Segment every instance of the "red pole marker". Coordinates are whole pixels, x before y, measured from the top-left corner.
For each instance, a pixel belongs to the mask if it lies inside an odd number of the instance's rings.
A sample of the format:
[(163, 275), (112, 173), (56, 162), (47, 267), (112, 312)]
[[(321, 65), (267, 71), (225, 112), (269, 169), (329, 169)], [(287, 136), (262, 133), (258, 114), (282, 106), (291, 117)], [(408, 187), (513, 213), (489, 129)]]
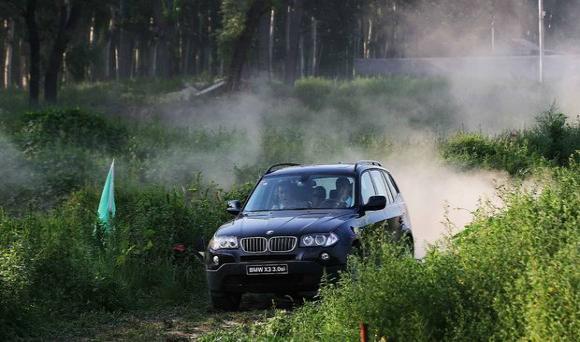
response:
[(361, 322), (359, 324), (360, 338), (360, 342), (366, 342), (368, 341), (367, 336), (367, 326), (365, 323)]

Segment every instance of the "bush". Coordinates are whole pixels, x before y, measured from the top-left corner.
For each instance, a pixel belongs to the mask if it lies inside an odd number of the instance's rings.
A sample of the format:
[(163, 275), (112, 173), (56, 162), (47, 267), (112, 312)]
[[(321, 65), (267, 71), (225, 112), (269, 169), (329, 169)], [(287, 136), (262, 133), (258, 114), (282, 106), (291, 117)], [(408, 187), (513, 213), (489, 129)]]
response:
[(459, 133), (447, 139), (441, 147), (442, 154), (445, 159), (464, 168), (473, 168), (480, 167), (494, 169), (504, 170), (513, 175), (525, 176), (530, 173), (531, 169), (547, 164), (540, 154), (530, 150), (526, 142), (521, 142), (516, 139), (514, 135), (508, 133), (494, 138), (489, 138), (477, 133)]
[(333, 90), (334, 86), (332, 81), (322, 78), (309, 77), (295, 81), (295, 96), (311, 109), (316, 110), (320, 110), (327, 103), (327, 99)]
[(536, 118), (537, 124), (535, 128), (529, 131), (524, 132), (522, 139), (528, 141), (531, 147), (546, 159), (557, 165), (567, 165), (570, 157), (574, 155), (576, 151), (580, 150), (580, 121), (573, 123), (568, 122), (566, 115), (558, 111), (557, 106), (553, 105), (551, 107)]
[(562, 166), (567, 165), (571, 157), (574, 158), (576, 151), (580, 150), (580, 122), (573, 124), (568, 123), (565, 115), (558, 112), (553, 105), (551, 108), (538, 116), (536, 126), (530, 130), (507, 132), (491, 138), (475, 133), (459, 133), (445, 140), (441, 145), (442, 154), (445, 159), (463, 167), (471, 168), (476, 167), (481, 167), (505, 170), (512, 175), (524, 175), (534, 168), (547, 165)]
[[(26, 330), (32, 328), (29, 319), (30, 306), (28, 303), (29, 296), (30, 274), (29, 264), (30, 252), (26, 250), (22, 242), (17, 241), (8, 246), (0, 246), (0, 339), (4, 340), (13, 339)], [(0, 212), (0, 225), (3, 225), (6, 218), (2, 212)]]
[(126, 142), (127, 130), (118, 122), (107, 120), (101, 116), (78, 109), (50, 109), (37, 112), (30, 112), (22, 117), (23, 126), (19, 136), (19, 140), (25, 152), (29, 154), (57, 145), (68, 145), (106, 152), (117, 152), (123, 149)]
[[(99, 232), (96, 215), (100, 188), (86, 187), (72, 194), (67, 201), (55, 209), (45, 213), (36, 213), (17, 218), (0, 213), (0, 322), (1, 332), (7, 336), (26, 336), (37, 333), (38, 329), (29, 329), (27, 325), (39, 324), (41, 317), (47, 315), (54, 319), (73, 316), (83, 311), (100, 310), (116, 311), (158, 301), (188, 301), (192, 294), (205, 293), (202, 268), (195, 255), (198, 248), (203, 248), (218, 226), (230, 218), (225, 210), (225, 201), (233, 198), (244, 199), (250, 188), (247, 184), (225, 192), (214, 186), (204, 186), (199, 177), (198, 182), (191, 185), (187, 191), (172, 191), (156, 186), (134, 188), (130, 186), (118, 187), (116, 193), (117, 211), (111, 235), (93, 234), (95, 230)], [(172, 249), (177, 244), (183, 244), (187, 249), (181, 253)]]

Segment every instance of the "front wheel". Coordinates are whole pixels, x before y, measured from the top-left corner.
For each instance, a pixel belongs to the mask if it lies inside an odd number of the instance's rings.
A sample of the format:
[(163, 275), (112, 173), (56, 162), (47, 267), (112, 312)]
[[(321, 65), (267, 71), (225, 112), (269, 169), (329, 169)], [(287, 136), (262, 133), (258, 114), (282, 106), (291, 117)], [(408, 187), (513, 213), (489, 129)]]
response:
[(241, 293), (216, 292), (211, 292), (210, 295), (213, 308), (217, 310), (228, 311), (233, 311), (238, 309), (240, 304), (241, 298)]

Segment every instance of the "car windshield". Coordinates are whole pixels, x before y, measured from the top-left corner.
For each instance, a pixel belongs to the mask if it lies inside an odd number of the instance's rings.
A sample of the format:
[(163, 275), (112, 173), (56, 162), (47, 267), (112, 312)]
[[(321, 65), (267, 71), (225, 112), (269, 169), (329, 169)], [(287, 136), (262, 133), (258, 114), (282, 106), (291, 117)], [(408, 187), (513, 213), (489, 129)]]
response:
[(321, 209), (350, 208), (354, 206), (354, 181), (353, 177), (334, 175), (295, 175), (291, 176), (275, 176), (263, 178), (254, 191), (248, 201), (245, 208), (245, 212), (258, 211), (285, 210), (308, 209)]

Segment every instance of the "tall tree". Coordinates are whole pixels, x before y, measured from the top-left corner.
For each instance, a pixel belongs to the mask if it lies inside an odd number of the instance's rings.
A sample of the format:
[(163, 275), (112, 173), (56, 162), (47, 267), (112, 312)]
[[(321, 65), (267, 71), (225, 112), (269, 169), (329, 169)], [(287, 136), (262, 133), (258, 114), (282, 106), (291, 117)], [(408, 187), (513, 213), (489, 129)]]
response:
[(36, 105), (39, 100), (40, 78), (40, 62), (41, 51), (39, 29), (37, 21), (37, 10), (38, 4), (37, 0), (26, 0), (25, 2), (17, 0), (3, 0), (0, 4), (0, 12), (13, 20), (17, 18), (23, 18), (26, 25), (26, 32), (29, 48), (28, 47), (29, 55), (28, 67), (29, 73), (29, 101), (31, 105)]
[(28, 81), (29, 93), (29, 101), (31, 105), (37, 105), (40, 95), (40, 37), (38, 31), (38, 26), (36, 19), (37, 0), (27, 0), (26, 9), (24, 12), (24, 16), (26, 23), (26, 30), (28, 33), (28, 48), (30, 52), (30, 59), (28, 68), (30, 73), (30, 76)]
[(58, 8), (59, 14), (57, 32), (51, 49), (49, 53), (49, 57), (45, 74), (44, 95), (46, 101), (50, 103), (56, 102), (57, 98), (59, 75), (62, 64), (63, 56), (71, 37), (71, 35), (80, 17), (81, 3), (79, 0), (60, 0)]
[(4, 61), (5, 55), (5, 48), (6, 32), (5, 28), (6, 24), (6, 20), (4, 19), (2, 15), (0, 15), (0, 89), (4, 89), (5, 86), (3, 77), (4, 75), (5, 59)]
[(285, 83), (292, 85), (297, 77), (297, 69), (299, 53), (299, 44), (301, 32), (302, 20), (304, 11), (303, 0), (290, 0), (287, 11), (287, 29), (288, 31), (286, 35), (287, 39), (287, 46), (285, 68)]
[(244, 65), (246, 62), (247, 56), (252, 43), (252, 40), (260, 21), (260, 18), (267, 13), (271, 6), (271, 0), (253, 0), (245, 14), (244, 19), (244, 24), (243, 29), (234, 43), (234, 47), (227, 75), (228, 76), (226, 90), (231, 91), (239, 90), (241, 83), (241, 79)]
[(129, 26), (130, 21), (128, 0), (119, 0), (119, 20), (118, 24), (119, 32), (118, 61), (118, 77), (121, 79), (126, 79), (131, 76), (133, 36)]

